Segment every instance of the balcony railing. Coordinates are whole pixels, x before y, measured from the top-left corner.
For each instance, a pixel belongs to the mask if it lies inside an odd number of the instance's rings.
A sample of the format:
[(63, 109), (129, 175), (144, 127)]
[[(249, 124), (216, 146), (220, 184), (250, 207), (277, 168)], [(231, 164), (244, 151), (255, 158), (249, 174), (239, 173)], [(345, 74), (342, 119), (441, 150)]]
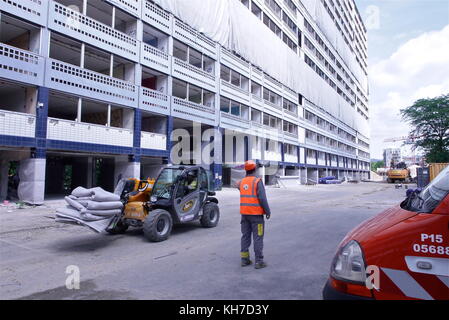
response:
[(145, 132), (141, 131), (141, 148), (147, 149), (162, 150), (166, 150), (167, 146), (167, 139), (166, 135), (153, 133)]
[(251, 106), (256, 108), (257, 109), (263, 109), (264, 105), (263, 100), (260, 96), (253, 94), (251, 96)]
[(264, 155), (264, 159), (270, 161), (278, 161), (278, 162), (282, 161), (282, 157), (281, 153), (272, 151), (265, 151)]
[(222, 47), (221, 50), (221, 62), (223, 63), (230, 68), (235, 70), (244, 76), (248, 78), (250, 78), (250, 64), (247, 62), (241, 59), (235, 55), (231, 52)]
[(221, 124), (225, 127), (229, 126), (229, 129), (237, 128), (246, 129), (250, 127), (250, 121), (234, 115), (228, 113), (222, 112), (221, 113)]
[(168, 54), (153, 47), (147, 44), (142, 43), (141, 48), (141, 64), (154, 69), (162, 72), (166, 74), (171, 74), (171, 68), (170, 59)]
[(168, 34), (172, 34), (172, 16), (168, 13), (157, 6), (146, 0), (141, 0), (145, 2), (144, 3), (142, 15), (142, 19), (149, 24), (154, 26)]
[(136, 86), (129, 82), (111, 77), (56, 60), (52, 59), (48, 59), (46, 77), (45, 82), (47, 87), (60, 91), (64, 91), (83, 96), (90, 97), (108, 102), (112, 104), (119, 104), (133, 107), (137, 107), (138, 90)]
[(213, 92), (217, 92), (216, 86), (216, 82), (214, 74), (209, 73), (188, 63), (177, 58), (173, 57), (173, 75), (180, 79), (209, 90)]
[(297, 155), (285, 154), (284, 155), (284, 160), (285, 162), (294, 163), (298, 163), (298, 159)]
[(34, 138), (35, 136), (36, 122), (36, 118), (34, 115), (3, 110), (0, 110), (0, 135), (16, 136)]
[(285, 86), (283, 86), (283, 93), (284, 97), (288, 98), (290, 100), (296, 104), (298, 104), (298, 94), (296, 92)]
[(255, 67), (253, 66), (251, 66), (251, 79), (254, 80), (260, 84), (263, 84), (263, 72)]
[(214, 59), (217, 59), (217, 47), (216, 43), (197, 31), (181, 21), (175, 18), (173, 36), (174, 37), (182, 41), (188, 43), (192, 47), (209, 56)]
[(141, 11), (142, 5), (141, 0), (105, 0), (116, 6), (128, 12), (137, 17), (141, 17)]
[(276, 104), (264, 99), (264, 103), (265, 107), (272, 108), (272, 111), (278, 113), (278, 112), (283, 110), (283, 107), (277, 104)]
[(47, 139), (67, 141), (83, 143), (87, 143), (118, 146), (125, 147), (133, 147), (133, 131), (127, 129), (115, 128), (92, 124), (52, 118), (48, 118), (47, 135)]
[(212, 125), (215, 125), (216, 115), (215, 108), (202, 105), (187, 101), (176, 97), (172, 97), (172, 116), (193, 121), (200, 122)]
[(48, 1), (38, 0), (0, 0), (0, 10), (19, 17), (26, 17), (26, 19), (39, 25), (46, 26), (47, 21), (46, 17)]
[(139, 105), (141, 109), (152, 112), (168, 115), (170, 114), (170, 99), (167, 95), (157, 91), (141, 87), (140, 90), (140, 96)]
[(0, 43), (0, 78), (3, 78), (31, 84), (39, 86), (43, 86), (43, 78), (45, 62), (44, 58), (34, 53), (3, 44)]
[(48, 27), (53, 30), (100, 48), (138, 63), (139, 51), (139, 44), (136, 39), (111, 27), (60, 4), (50, 0), (49, 19)]
[(222, 95), (228, 98), (244, 104), (248, 106), (249, 106), (250, 102), (250, 95), (249, 91), (244, 90), (222, 79), (221, 80), (221, 84), (220, 91), (221, 95)]
[(276, 80), (270, 76), (266, 74), (264, 74), (264, 86), (265, 86), (272, 91), (280, 95), (284, 94), (283, 93), (283, 87), (282, 83)]

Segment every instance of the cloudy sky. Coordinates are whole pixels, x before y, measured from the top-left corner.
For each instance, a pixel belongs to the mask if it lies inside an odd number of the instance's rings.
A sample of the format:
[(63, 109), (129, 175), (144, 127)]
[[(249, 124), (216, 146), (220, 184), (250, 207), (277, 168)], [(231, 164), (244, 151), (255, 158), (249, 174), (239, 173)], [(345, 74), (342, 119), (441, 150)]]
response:
[(410, 105), (419, 98), (433, 97), (449, 92), (449, 0), (355, 0), (368, 30), (371, 124), (371, 158), (382, 159), (382, 149), (392, 145), (384, 144), (383, 139), (405, 136), (409, 134), (410, 127), (406, 124), (400, 122), (399, 110)]

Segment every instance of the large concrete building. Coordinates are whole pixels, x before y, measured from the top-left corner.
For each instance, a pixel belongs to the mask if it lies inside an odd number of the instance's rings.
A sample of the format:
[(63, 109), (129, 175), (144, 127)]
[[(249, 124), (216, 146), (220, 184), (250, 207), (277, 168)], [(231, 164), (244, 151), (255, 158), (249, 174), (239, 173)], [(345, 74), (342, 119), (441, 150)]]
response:
[[(194, 1), (158, 0), (9, 0), (0, 2), (1, 39), (0, 48), (0, 198), (5, 198), (12, 173), (17, 170), (20, 179), (19, 198), (39, 204), (44, 198), (62, 194), (79, 185), (89, 187), (100, 186), (110, 191), (121, 177), (154, 177), (163, 165), (177, 162), (202, 164), (213, 171), (218, 183), (230, 184), (245, 159), (258, 160), (260, 174), (271, 184), (273, 175), (298, 176), (303, 184), (323, 176), (368, 177), (369, 168), (369, 117), (367, 75), (367, 45), (366, 30), (353, 0), (246, 0)], [(268, 41), (275, 54), (287, 51), (296, 59), (289, 65), (283, 60), (264, 59), (258, 45)], [(225, 36), (216, 37), (214, 31), (228, 28), (227, 23), (234, 23), (234, 29)], [(217, 25), (218, 16), (207, 17), (218, 10), (229, 15)], [(237, 34), (249, 40), (238, 44), (229, 37)], [(207, 144), (214, 150), (208, 150), (209, 162), (202, 155)], [(181, 142), (187, 147), (173, 151), (173, 146)], [(291, 74), (277, 72), (291, 68)], [(288, 82), (292, 74), (297, 80)]]

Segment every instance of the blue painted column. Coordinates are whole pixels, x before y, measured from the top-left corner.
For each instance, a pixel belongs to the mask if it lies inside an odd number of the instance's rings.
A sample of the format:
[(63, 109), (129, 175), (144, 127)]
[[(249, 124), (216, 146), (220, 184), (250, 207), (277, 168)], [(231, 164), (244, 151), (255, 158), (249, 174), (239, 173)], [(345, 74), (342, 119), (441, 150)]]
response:
[(140, 109), (136, 108), (134, 114), (134, 126), (133, 147), (133, 154), (139, 156), (140, 156), (141, 152), (140, 153), (141, 143), (141, 139), (142, 119), (142, 113)]
[(47, 130), (48, 113), (49, 97), (49, 89), (45, 87), (38, 87), (38, 93), (36, 109), (36, 127), (35, 131), (36, 143), (36, 149), (32, 153), (32, 157), (40, 159), (46, 159), (46, 152)]
[(224, 157), (223, 148), (224, 143), (223, 142), (224, 129), (217, 126), (214, 130), (214, 159), (210, 169), (214, 177), (215, 187), (217, 190), (221, 190), (222, 186), (223, 166), (223, 161)]
[(171, 155), (171, 151), (173, 143), (171, 139), (174, 126), (174, 120), (173, 116), (167, 116), (166, 135), (167, 136), (166, 141), (166, 147), (168, 154), (168, 158), (164, 160), (164, 164), (171, 164), (172, 162)]
[(285, 161), (285, 144), (281, 142), (281, 162), (284, 163)]

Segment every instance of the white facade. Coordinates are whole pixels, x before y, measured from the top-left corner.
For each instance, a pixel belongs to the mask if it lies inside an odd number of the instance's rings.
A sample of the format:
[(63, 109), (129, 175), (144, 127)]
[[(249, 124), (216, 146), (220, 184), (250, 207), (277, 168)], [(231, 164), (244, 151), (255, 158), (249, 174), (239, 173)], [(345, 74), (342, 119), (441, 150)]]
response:
[[(0, 2), (2, 33), (0, 48), (0, 101), (0, 148), (28, 150), (39, 158), (58, 157), (63, 153), (75, 153), (86, 156), (85, 166), (92, 166), (92, 156), (127, 157), (144, 168), (155, 163), (170, 162), (170, 135), (173, 129), (184, 128), (189, 121), (200, 123), (205, 127), (246, 135), (249, 139), (235, 147), (242, 157), (224, 165), (233, 167), (248, 157), (260, 161), (261, 165), (276, 161), (287, 167), (333, 170), (344, 176), (369, 171), (369, 116), (367, 78), (367, 48), (366, 31), (353, 1), (344, 0), (301, 1), (295, 0), (256, 0), (190, 1), (188, 7), (179, 0), (127, 0), (52, 0), (46, 1), (12, 0)], [(206, 16), (216, 9), (230, 16), (231, 25), (218, 25), (214, 16)], [(246, 21), (251, 21), (257, 33), (250, 40)], [(218, 176), (222, 175), (221, 163), (215, 155)], [(231, 35), (222, 33), (228, 28), (236, 31)], [(262, 44), (269, 52), (261, 52)]]

